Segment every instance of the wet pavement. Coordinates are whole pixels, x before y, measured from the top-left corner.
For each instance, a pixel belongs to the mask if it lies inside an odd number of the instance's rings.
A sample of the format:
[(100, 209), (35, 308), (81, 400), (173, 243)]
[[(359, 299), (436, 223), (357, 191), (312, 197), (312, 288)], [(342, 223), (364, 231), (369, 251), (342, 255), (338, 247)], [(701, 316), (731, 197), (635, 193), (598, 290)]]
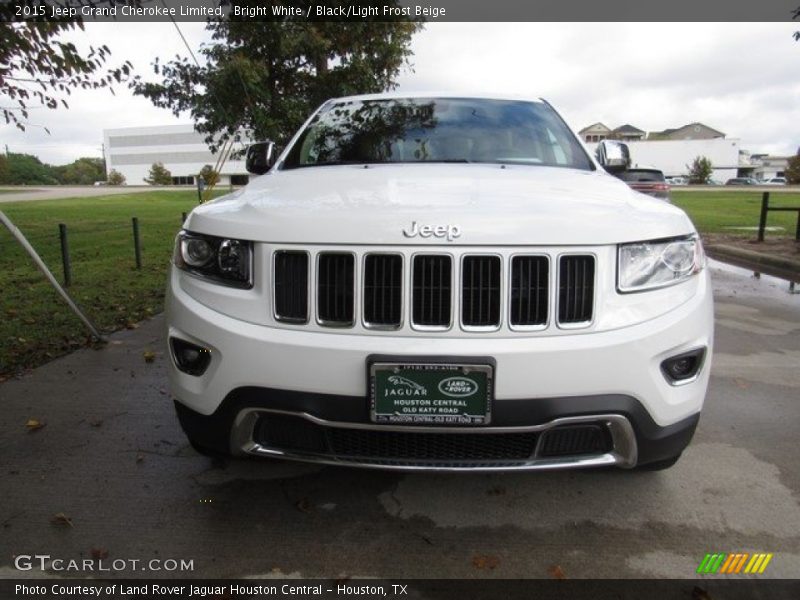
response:
[[(116, 333), (105, 349), (79, 351), (0, 386), (0, 578), (42, 574), (37, 569), (21, 572), (14, 567), (15, 556), (41, 554), (66, 560), (96, 557), (143, 561), (120, 573), (131, 576), (233, 577), (238, 576), (369, 577), (550, 577), (557, 566), (566, 577), (691, 577), (707, 552), (769, 552), (775, 555), (764, 576), (800, 578), (800, 295), (787, 294), (787, 283), (713, 264), (717, 319), (716, 347), (709, 395), (696, 437), (677, 465), (665, 472), (595, 471), (444, 475), (387, 473), (256, 460), (214, 461), (194, 453), (181, 433), (167, 389), (162, 316), (142, 324), (138, 330)], [(141, 570), (152, 559), (193, 560), (193, 571), (175, 572)], [(27, 420), (36, 419), (45, 427), (28, 432)], [(76, 577), (92, 574), (60, 571), (48, 575)], [(143, 353), (156, 351), (155, 362), (145, 363)]]

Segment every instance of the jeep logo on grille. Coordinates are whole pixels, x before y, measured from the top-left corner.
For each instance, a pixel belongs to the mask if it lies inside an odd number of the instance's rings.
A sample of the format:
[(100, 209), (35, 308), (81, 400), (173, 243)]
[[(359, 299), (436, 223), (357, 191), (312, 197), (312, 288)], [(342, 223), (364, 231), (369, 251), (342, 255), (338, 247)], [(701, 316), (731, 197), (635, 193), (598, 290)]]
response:
[(405, 237), (410, 238), (416, 237), (427, 238), (431, 237), (444, 238), (448, 241), (452, 241), (461, 236), (461, 230), (460, 226), (447, 224), (443, 225), (419, 225), (415, 220), (409, 229), (403, 229), (402, 232)]
[(450, 397), (463, 398), (473, 395), (478, 389), (477, 384), (471, 379), (459, 376), (448, 378), (440, 382), (438, 387), (440, 392)]

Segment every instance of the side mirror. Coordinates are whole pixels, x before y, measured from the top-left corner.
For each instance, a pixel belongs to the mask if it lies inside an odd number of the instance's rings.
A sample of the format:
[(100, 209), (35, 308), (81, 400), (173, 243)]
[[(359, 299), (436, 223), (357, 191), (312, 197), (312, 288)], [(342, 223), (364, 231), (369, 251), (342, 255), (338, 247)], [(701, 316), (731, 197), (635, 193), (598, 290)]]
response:
[(275, 144), (270, 141), (265, 141), (252, 144), (247, 148), (246, 155), (246, 169), (249, 173), (256, 174), (264, 174), (273, 166), (277, 157), (275, 150)]
[(598, 145), (596, 152), (596, 158), (606, 171), (613, 174), (627, 170), (630, 165), (630, 154), (628, 146), (621, 142), (613, 140), (603, 140)]

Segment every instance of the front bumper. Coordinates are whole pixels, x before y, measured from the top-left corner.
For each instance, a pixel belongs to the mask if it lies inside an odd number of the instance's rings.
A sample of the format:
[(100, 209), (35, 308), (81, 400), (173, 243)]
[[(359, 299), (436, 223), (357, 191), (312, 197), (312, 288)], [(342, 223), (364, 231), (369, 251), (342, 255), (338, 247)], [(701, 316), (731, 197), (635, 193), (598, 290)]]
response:
[[(529, 459), (482, 464), (443, 460), (420, 464), (426, 468), (502, 469), (642, 464), (678, 456), (690, 440), (698, 421), (708, 382), (713, 331), (713, 306), (707, 273), (700, 276), (696, 294), (670, 312), (636, 325), (607, 331), (555, 336), (516, 336), (507, 338), (367, 336), (277, 328), (245, 322), (222, 314), (198, 302), (182, 290), (173, 271), (168, 300), (169, 335), (210, 348), (211, 360), (208, 370), (200, 377), (184, 374), (171, 363), (170, 380), (180, 420), (189, 437), (202, 446), (223, 451), (368, 466), (418, 469), (419, 461), (404, 461), (400, 455), (387, 465), (372, 459), (365, 461), (345, 460), (329, 448), (312, 452), (267, 446), (253, 436), (259, 416), (282, 411), (333, 432), (345, 429), (388, 432), (390, 428), (369, 422), (366, 370), (369, 355), (474, 357), (491, 356), (496, 362), (492, 425), (484, 428), (446, 428), (442, 435), (482, 435), (502, 432), (504, 428), (520, 428), (506, 433), (541, 433), (564, 424), (561, 418), (594, 423), (604, 427), (614, 443), (596, 453), (550, 460), (532, 453)], [(681, 385), (671, 385), (660, 370), (663, 360), (695, 348), (707, 348), (705, 363), (695, 378)], [(427, 433), (436, 434), (435, 428), (426, 427)]]

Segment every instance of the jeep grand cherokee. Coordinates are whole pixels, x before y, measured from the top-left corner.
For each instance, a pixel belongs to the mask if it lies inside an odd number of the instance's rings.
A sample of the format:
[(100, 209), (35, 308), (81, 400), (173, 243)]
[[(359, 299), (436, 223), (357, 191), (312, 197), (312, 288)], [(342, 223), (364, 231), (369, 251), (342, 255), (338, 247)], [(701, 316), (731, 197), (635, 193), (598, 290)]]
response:
[(689, 218), (678, 208), (636, 192), (607, 172), (623, 170), (629, 162), (623, 144), (604, 141), (593, 158), (547, 101), (506, 98), (387, 94), (333, 99), (319, 107), (277, 158), (267, 142), (250, 147), (248, 169), (261, 175), (244, 188), (194, 209), (177, 237), (168, 290), (170, 376), (178, 417), (190, 441), (198, 450), (377, 468), (451, 470), (514, 470), (604, 466), (664, 468), (675, 462), (693, 435), (707, 388), (713, 328), (712, 297), (701, 244)]

